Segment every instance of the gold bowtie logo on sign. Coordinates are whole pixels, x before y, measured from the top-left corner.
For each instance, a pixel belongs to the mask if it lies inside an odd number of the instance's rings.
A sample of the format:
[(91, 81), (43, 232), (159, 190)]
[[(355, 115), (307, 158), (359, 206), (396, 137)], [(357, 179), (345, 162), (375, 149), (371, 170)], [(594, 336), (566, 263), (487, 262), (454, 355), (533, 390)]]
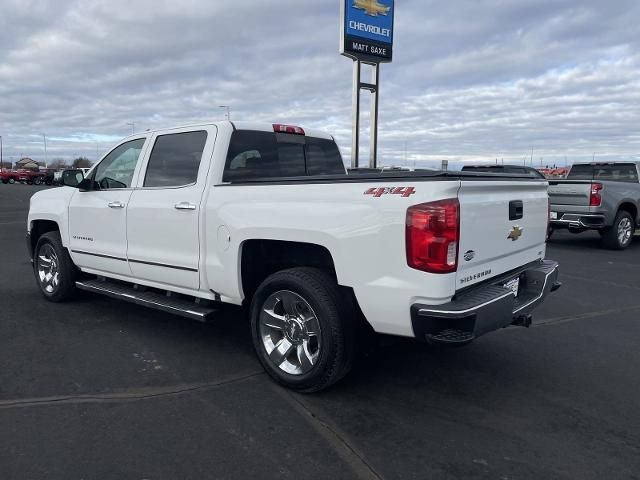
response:
[(364, 11), (364, 13), (370, 16), (387, 15), (389, 12), (391, 7), (380, 4), (377, 0), (353, 0), (353, 7)]
[(523, 231), (524, 230), (517, 226), (514, 226), (507, 238), (515, 242), (516, 241), (522, 236)]

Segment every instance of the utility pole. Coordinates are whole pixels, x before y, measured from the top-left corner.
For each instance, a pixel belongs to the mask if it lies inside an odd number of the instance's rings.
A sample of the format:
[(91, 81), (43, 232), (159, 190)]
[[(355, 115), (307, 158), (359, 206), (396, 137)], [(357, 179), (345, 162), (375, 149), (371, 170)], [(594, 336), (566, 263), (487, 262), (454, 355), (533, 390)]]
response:
[(404, 145), (404, 165), (407, 166), (407, 143), (405, 140)]
[(230, 121), (230, 106), (228, 105), (219, 105), (218, 108), (221, 108), (226, 109), (226, 115), (225, 113), (226, 120)]
[(135, 122), (127, 122), (127, 126), (128, 125), (132, 127), (132, 131), (131, 134), (134, 135), (135, 133)]
[(45, 164), (45, 168), (47, 168), (48, 161), (47, 160), (47, 147), (46, 138), (46, 134), (43, 133), (44, 146)]
[(2, 144), (2, 136), (0, 136), (0, 174), (3, 170), (3, 161)]

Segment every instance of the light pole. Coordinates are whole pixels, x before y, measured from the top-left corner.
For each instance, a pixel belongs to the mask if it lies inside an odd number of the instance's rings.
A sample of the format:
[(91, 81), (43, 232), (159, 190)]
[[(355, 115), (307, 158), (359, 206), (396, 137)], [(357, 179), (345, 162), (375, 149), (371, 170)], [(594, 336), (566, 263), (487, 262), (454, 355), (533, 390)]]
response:
[(135, 134), (135, 122), (129, 122), (126, 124), (132, 127), (132, 135)]
[(0, 174), (3, 170), (3, 161), (2, 144), (2, 136), (0, 136)]
[(45, 168), (47, 168), (47, 147), (46, 138), (46, 134), (43, 133), (44, 148), (45, 162)]
[(226, 118), (229, 122), (230, 120), (230, 106), (226, 105), (220, 105), (217, 107), (226, 109)]

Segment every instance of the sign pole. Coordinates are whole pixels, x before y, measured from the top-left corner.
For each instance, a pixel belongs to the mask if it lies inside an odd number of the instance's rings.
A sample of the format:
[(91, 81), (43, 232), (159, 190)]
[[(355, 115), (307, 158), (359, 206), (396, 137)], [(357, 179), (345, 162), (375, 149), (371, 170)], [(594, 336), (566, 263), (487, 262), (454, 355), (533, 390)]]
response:
[(352, 139), (351, 162), (351, 168), (359, 168), (359, 141), (360, 119), (360, 87), (361, 65), (360, 60), (354, 58), (353, 65), (353, 76), (352, 121)]
[(378, 132), (379, 95), (379, 79), (380, 63), (373, 64), (372, 77), (372, 84), (375, 85), (375, 90), (371, 90), (372, 94), (371, 99), (371, 121), (370, 144), (370, 151), (369, 168), (377, 168), (377, 154)]

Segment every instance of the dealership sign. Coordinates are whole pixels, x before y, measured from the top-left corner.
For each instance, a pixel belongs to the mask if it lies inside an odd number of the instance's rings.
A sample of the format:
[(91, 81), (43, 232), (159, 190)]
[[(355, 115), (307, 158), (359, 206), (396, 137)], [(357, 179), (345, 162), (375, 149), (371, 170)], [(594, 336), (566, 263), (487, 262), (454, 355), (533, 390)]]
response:
[(392, 61), (394, 11), (394, 0), (341, 0), (341, 54), (362, 61), (376, 63)]

